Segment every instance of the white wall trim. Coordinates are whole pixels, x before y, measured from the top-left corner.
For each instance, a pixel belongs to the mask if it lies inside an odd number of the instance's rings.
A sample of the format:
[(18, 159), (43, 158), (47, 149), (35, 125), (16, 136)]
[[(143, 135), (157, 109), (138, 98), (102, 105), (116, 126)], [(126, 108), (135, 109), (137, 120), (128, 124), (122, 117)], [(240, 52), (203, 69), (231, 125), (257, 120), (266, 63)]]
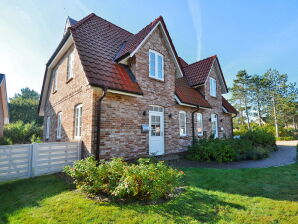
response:
[[(175, 99), (179, 105), (184, 106), (190, 107), (197, 108), (197, 106), (189, 104), (182, 103), (176, 95), (175, 94)], [(210, 109), (212, 108), (208, 108), (200, 106), (199, 106), (200, 109)]]
[(112, 93), (117, 94), (124, 95), (136, 97), (143, 97), (143, 95), (141, 95), (130, 93), (125, 92), (121, 91), (113, 90), (109, 89), (106, 91)]

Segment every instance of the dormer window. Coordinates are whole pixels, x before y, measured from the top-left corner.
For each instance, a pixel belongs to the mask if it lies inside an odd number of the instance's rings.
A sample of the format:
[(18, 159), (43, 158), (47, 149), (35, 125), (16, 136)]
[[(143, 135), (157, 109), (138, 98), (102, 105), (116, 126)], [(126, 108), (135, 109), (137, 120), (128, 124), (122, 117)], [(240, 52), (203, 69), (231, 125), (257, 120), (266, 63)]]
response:
[(215, 79), (210, 77), (210, 94), (211, 96), (216, 97), (216, 80)]
[(164, 81), (164, 60), (163, 55), (155, 51), (151, 50), (149, 50), (149, 77), (160, 80)]
[(67, 63), (67, 80), (71, 80), (69, 79), (73, 78), (73, 72), (74, 56), (74, 52), (73, 50), (68, 54)]

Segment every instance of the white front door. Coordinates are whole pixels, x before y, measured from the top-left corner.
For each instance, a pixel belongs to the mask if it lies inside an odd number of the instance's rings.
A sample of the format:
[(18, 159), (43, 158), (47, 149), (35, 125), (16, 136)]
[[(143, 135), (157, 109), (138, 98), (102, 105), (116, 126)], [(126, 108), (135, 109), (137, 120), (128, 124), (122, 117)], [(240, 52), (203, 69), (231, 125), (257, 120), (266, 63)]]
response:
[(149, 111), (149, 126), (150, 130), (149, 135), (149, 154), (152, 155), (160, 155), (164, 154), (164, 114), (163, 112), (153, 111)]
[(218, 138), (218, 121), (217, 114), (211, 114), (212, 131), (212, 133), (214, 137), (214, 138)]

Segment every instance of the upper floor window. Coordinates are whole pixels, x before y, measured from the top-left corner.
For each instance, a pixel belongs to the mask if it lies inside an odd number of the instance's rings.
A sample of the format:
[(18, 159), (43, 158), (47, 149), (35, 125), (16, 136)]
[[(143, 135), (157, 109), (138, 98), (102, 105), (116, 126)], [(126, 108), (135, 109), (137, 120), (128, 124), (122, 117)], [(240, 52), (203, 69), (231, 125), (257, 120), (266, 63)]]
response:
[(50, 133), (50, 117), (51, 116), (47, 117), (46, 128), (46, 139), (49, 139)]
[(211, 96), (216, 97), (216, 80), (215, 79), (210, 77), (210, 94)]
[(57, 72), (57, 68), (53, 69), (52, 75), (53, 77), (53, 91), (54, 93), (57, 89), (58, 81)]
[(180, 111), (179, 114), (179, 128), (180, 136), (186, 136), (186, 112), (182, 111)]
[(203, 136), (203, 124), (202, 113), (197, 113), (197, 130), (198, 136)]
[(67, 80), (71, 79), (72, 77), (73, 79), (73, 73), (74, 57), (74, 50), (73, 50), (68, 54), (67, 63)]
[(57, 139), (61, 139), (61, 131), (62, 127), (61, 129), (62, 125), (61, 126), (62, 122), (62, 112), (60, 112), (58, 113), (57, 126)]
[(155, 51), (151, 50), (149, 50), (149, 77), (151, 77), (160, 80), (164, 80), (164, 60), (163, 55)]
[(80, 138), (81, 136), (82, 120), (82, 104), (80, 104), (75, 107), (75, 136), (76, 138)]

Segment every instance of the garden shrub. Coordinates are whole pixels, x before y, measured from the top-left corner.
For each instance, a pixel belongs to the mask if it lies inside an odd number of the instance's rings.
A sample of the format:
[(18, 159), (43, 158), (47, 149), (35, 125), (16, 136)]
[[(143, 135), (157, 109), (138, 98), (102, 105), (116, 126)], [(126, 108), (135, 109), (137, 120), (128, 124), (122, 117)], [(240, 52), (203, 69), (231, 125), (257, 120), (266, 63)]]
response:
[(288, 141), (295, 140), (295, 137), (293, 136), (289, 136), (285, 137), (277, 137), (276, 140), (281, 141)]
[[(245, 160), (255, 160), (265, 158), (269, 156), (271, 151), (275, 150), (275, 145), (271, 145), (255, 144), (248, 138), (232, 139), (203, 139), (189, 147), (187, 158), (192, 160), (205, 161), (209, 162), (214, 161), (221, 163), (222, 162), (227, 162)], [(252, 135), (248, 135), (251, 137)]]
[(241, 135), (241, 137), (249, 140), (255, 145), (275, 145), (275, 137), (272, 133), (264, 131), (265, 130), (259, 129), (253, 129), (255, 130), (250, 130), (245, 133)]
[(21, 121), (16, 121), (18, 122), (8, 124), (4, 126), (4, 136), (5, 137), (0, 140), (0, 144), (23, 144), (35, 142), (41, 142), (42, 131), (42, 127), (38, 125), (34, 122), (25, 124)]
[(143, 200), (165, 198), (176, 189), (175, 188), (181, 183), (182, 172), (168, 166), (163, 162), (160, 161), (156, 163), (151, 162), (150, 159), (139, 159), (137, 164), (130, 164), (126, 162), (121, 158), (115, 158), (110, 161), (101, 161), (98, 165), (93, 156), (76, 162), (73, 167), (68, 166), (63, 170), (74, 179), (74, 182), (78, 188), (87, 193), (96, 194), (105, 194), (118, 199), (136, 199)]

